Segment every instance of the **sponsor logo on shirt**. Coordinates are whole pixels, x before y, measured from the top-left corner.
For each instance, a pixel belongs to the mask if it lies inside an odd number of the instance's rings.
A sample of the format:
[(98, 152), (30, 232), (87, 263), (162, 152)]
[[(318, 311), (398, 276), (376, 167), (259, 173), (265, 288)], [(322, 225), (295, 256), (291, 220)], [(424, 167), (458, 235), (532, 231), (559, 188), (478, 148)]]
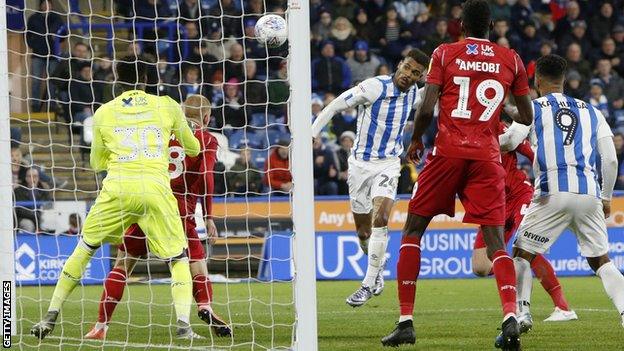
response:
[(478, 53), (478, 44), (466, 44), (466, 49), (467, 47), (466, 54), (471, 55), (477, 55)]
[(465, 61), (461, 59), (457, 58), (456, 63), (461, 71), (472, 71), (492, 73), (500, 73), (500, 63), (495, 63), (476, 61)]
[(484, 44), (482, 44), (481, 47), (481, 54), (485, 56), (489, 56), (491, 57), (495, 55), (492, 46)]

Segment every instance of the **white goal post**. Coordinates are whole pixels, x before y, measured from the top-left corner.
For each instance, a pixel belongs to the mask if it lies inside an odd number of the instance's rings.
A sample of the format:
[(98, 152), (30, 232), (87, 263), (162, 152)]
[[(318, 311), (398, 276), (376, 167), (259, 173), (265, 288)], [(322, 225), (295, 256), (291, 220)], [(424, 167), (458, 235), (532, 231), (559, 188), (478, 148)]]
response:
[(11, 281), (10, 297), (11, 323), (11, 332), (14, 336), (17, 331), (16, 323), (15, 292), (14, 246), (13, 229), (13, 212), (10, 138), (8, 71), (8, 59), (7, 36), (6, 1), (0, 0), (0, 279), (2, 283), (3, 299), (2, 308), (4, 313), (4, 304), (6, 300), (4, 294), (6, 281)]
[(290, 0), (288, 16), (290, 51), (289, 67), (288, 71), (291, 87), (291, 100), (290, 104), (291, 130), (293, 136), (291, 166), (294, 184), (292, 205), (294, 240), (295, 281), (296, 332), (295, 349), (300, 350), (317, 350), (316, 286), (315, 282), (316, 274), (314, 214), (314, 196), (311, 142), (312, 138), (310, 113), (311, 99), (311, 88), (309, 5), (309, 0)]

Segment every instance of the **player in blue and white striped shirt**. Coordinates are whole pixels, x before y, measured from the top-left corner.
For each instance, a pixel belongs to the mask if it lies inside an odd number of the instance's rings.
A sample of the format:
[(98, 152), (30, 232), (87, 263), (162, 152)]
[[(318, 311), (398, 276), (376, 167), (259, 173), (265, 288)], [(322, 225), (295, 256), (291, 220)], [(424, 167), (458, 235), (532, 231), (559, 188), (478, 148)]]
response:
[[(320, 132), (333, 116), (347, 109), (358, 106), (357, 135), (348, 162), (348, 183), (351, 207), (361, 248), (368, 256), (368, 265), (366, 274), (361, 287), (347, 299), (347, 303), (354, 307), (361, 306), (374, 295), (379, 295), (383, 289), (383, 269), (388, 238), (387, 233), (388, 220), (396, 195), (401, 166), (399, 156), (403, 153), (402, 135), (409, 116), (419, 100), (418, 88), (416, 84), (429, 64), (429, 57), (419, 50), (411, 50), (405, 59), (400, 62), (394, 76), (379, 76), (368, 79), (343, 93), (330, 103), (319, 115), (312, 125), (313, 136), (317, 137)], [(376, 211), (373, 219), (373, 207)]]
[[(547, 55), (537, 61), (535, 85), (541, 97), (533, 101), (535, 121), (529, 136), (536, 150), (534, 163), (535, 183), (535, 196), (518, 230), (514, 247), (514, 262), (518, 278), (517, 288), (519, 321), (522, 333), (532, 328), (532, 319), (529, 309), (532, 284), (531, 262), (534, 257), (547, 251), (565, 229), (569, 229), (576, 235), (582, 256), (586, 257), (590, 266), (602, 280), (605, 289), (621, 315), (624, 327), (624, 277), (608, 257), (609, 246), (605, 219), (610, 215), (610, 204), (617, 173), (617, 159), (611, 131), (602, 113), (590, 104), (562, 94), (566, 65), (566, 60), (556, 55)], [(508, 135), (501, 138), (501, 146), (507, 149), (517, 141), (517, 137)], [(601, 158), (602, 184), (598, 183), (597, 157)]]

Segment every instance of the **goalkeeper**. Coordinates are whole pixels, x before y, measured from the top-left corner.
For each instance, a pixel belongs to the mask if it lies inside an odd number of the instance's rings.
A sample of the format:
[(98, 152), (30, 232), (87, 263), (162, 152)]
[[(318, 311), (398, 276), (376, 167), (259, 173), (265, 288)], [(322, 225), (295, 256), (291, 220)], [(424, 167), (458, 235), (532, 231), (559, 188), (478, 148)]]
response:
[[(190, 267), (193, 278), (193, 295), (197, 304), (199, 318), (209, 324), (218, 337), (231, 335), (231, 328), (211, 309), (212, 289), (207, 270), (205, 251), (197, 233), (194, 215), (198, 198), (203, 201), (202, 205), (209, 241), (213, 244), (218, 232), (211, 217), (211, 202), (214, 186), (213, 171), (218, 145), (217, 139), (208, 132), (206, 128), (209, 124), (211, 111), (208, 99), (200, 95), (190, 95), (184, 102), (184, 112), (191, 123), (199, 125), (195, 129), (195, 135), (200, 141), (202, 152), (196, 157), (186, 157), (177, 139), (169, 140), (169, 174), (171, 181), (171, 187), (177, 200), (180, 213), (188, 240)], [(119, 246), (115, 266), (106, 279), (103, 292), (100, 300), (98, 320), (94, 327), (85, 335), (86, 339), (105, 339), (109, 323), (116, 307), (123, 295), (127, 277), (132, 271), (140, 257), (148, 253), (144, 233), (138, 225), (132, 225), (125, 233), (123, 244)]]
[(122, 244), (122, 234), (133, 224), (138, 223), (145, 232), (150, 252), (169, 263), (172, 281), (171, 286), (178, 326), (177, 337), (191, 338), (195, 335), (190, 326), (189, 320), (192, 301), (192, 284), (187, 253), (187, 242), (180, 218), (176, 200), (169, 185), (167, 144), (173, 132), (187, 155), (196, 156), (200, 151), (200, 144), (193, 134), (179, 105), (170, 98), (148, 94), (143, 91), (146, 80), (147, 65), (141, 56), (130, 55), (123, 58), (116, 66), (118, 80), (124, 92), (113, 100), (101, 106), (94, 115), (93, 142), (91, 148), (90, 163), (94, 171), (108, 171), (100, 192), (85, 221), (80, 242), (65, 263), (51, 299), (47, 314), (41, 321), (32, 327), (31, 334), (41, 339), (53, 331), (61, 306), (80, 281), (85, 269), (96, 250), (104, 243)]

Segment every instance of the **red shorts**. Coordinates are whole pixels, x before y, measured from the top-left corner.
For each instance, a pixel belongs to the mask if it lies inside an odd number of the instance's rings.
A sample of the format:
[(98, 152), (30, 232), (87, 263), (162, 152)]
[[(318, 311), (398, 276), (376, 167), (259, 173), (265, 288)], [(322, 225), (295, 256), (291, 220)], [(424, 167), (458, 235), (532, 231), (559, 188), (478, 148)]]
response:
[[(512, 238), (519, 226), (533, 197), (534, 190), (532, 186), (526, 184), (526, 189), (517, 195), (509, 198), (506, 204), (506, 219), (504, 227), (504, 234), (505, 244), (507, 244)], [(485, 248), (486, 246), (481, 228), (479, 229), (474, 244), (474, 249)]]
[(455, 213), (455, 200), (457, 194), (466, 211), (462, 222), (483, 225), (503, 225), (505, 221), (505, 171), (501, 163), (492, 161), (486, 161), (452, 158), (430, 155), (423, 170), (418, 176), (417, 189), (409, 204), (409, 213), (425, 217), (432, 217), (439, 214), (444, 214), (453, 217)]
[[(148, 253), (148, 249), (145, 235), (137, 224), (134, 224), (129, 227), (124, 236), (124, 239), (122, 244), (118, 246), (118, 249), (136, 257), (144, 256)], [(195, 226), (196, 226), (194, 220), (183, 220), (183, 222), (188, 242), (188, 251), (189, 259), (192, 261), (204, 260), (206, 257), (204, 248), (198, 236)]]

